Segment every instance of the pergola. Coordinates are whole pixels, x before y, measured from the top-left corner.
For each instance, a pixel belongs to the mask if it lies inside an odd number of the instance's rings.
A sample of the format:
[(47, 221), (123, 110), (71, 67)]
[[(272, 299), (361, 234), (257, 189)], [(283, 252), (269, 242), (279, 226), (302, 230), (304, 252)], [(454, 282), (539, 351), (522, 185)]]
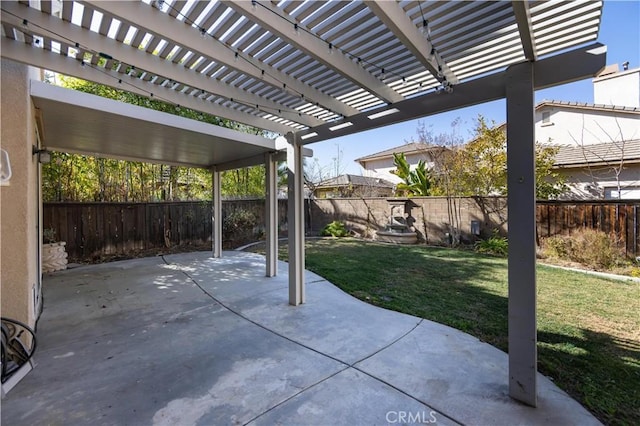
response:
[[(211, 168), (213, 176), (214, 200), (214, 257), (221, 257), (220, 171), (262, 163), (267, 165), (267, 276), (276, 275), (277, 235), (275, 188), (276, 162), (286, 148), (289, 171), (289, 301), (293, 306), (304, 302), (303, 145), (505, 97), (507, 102), (509, 244), (509, 387), (512, 398), (536, 406), (536, 325), (534, 121), (534, 90), (595, 76), (605, 64), (606, 47), (597, 42), (603, 1), (472, 1), (200, 1), (36, 1), (2, 2), (2, 57), (147, 96), (266, 130), (273, 138), (256, 137), (176, 117), (35, 83), (30, 92), (38, 110), (46, 148)], [(138, 126), (135, 135), (127, 130)]]

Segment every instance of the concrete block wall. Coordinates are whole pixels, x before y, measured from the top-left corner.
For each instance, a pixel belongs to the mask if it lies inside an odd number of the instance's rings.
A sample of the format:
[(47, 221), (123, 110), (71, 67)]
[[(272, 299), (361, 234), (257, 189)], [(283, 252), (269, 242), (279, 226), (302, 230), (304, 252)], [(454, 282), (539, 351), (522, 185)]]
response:
[[(463, 241), (473, 241), (478, 238), (471, 234), (471, 220), (479, 221), (481, 237), (490, 236), (496, 229), (501, 235), (506, 235), (506, 221), (507, 217), (506, 198), (498, 197), (470, 197), (451, 199), (444, 197), (417, 197), (408, 199), (407, 207), (420, 241), (432, 244), (447, 242), (451, 224), (455, 224)], [(364, 237), (374, 237), (375, 231), (383, 229), (388, 222), (391, 212), (391, 206), (386, 198), (346, 198), (342, 199), (319, 199), (310, 201), (309, 210), (309, 219), (311, 231), (315, 233), (320, 232), (325, 225), (334, 220), (343, 221), (349, 229)], [(458, 221), (454, 219), (449, 211), (458, 211)], [(460, 207), (454, 209), (454, 203)]]

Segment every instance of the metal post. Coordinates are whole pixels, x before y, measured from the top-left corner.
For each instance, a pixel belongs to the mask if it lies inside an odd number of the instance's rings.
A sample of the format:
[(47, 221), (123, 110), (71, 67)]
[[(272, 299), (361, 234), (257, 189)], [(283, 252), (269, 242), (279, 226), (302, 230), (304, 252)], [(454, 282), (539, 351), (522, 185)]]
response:
[(295, 306), (305, 302), (304, 273), (305, 266), (304, 227), (303, 154), (302, 147), (294, 134), (288, 132), (287, 137), (288, 144), (287, 151), (288, 179), (288, 240), (289, 262), (289, 303)]
[(277, 188), (277, 164), (274, 153), (267, 153), (265, 156), (266, 182), (266, 199), (265, 203), (266, 221), (265, 227), (266, 233), (266, 277), (272, 277), (277, 275), (278, 247), (278, 211)]
[(212, 228), (212, 245), (213, 252), (212, 254), (213, 258), (220, 258), (222, 255), (222, 219), (221, 196), (221, 172), (214, 166), (212, 170), (212, 193), (213, 205)]
[(533, 64), (528, 62), (510, 66), (507, 71), (506, 88), (507, 112), (507, 176), (508, 198), (508, 236), (509, 242), (508, 265), (508, 341), (509, 363), (509, 393), (512, 398), (534, 407), (537, 405), (537, 380), (536, 291), (536, 217), (535, 148)]

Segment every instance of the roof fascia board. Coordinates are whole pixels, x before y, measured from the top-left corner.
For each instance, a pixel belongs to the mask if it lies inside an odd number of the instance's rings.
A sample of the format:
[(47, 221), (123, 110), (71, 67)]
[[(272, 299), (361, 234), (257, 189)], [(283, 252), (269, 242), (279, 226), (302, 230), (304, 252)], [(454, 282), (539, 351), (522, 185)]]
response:
[[(588, 162), (562, 163), (557, 163), (553, 165), (553, 169), (568, 169), (590, 167), (599, 167), (611, 169), (620, 164), (620, 160), (616, 160), (606, 161), (596, 160), (598, 161)], [(624, 165), (636, 164), (640, 164), (640, 159), (627, 159), (623, 160)]]
[[(309, 144), (405, 121), (504, 98), (505, 94), (505, 79), (507, 71), (503, 71), (456, 85), (453, 93), (431, 93), (399, 102), (390, 106), (380, 107), (337, 122), (331, 123), (297, 132), (302, 144)], [(538, 90), (557, 85), (593, 77), (606, 65), (606, 46), (600, 43), (593, 44), (545, 59), (534, 62), (534, 89)], [(395, 108), (397, 112), (374, 119), (369, 119), (368, 116)], [(330, 128), (348, 120), (351, 125), (331, 132)], [(301, 137), (315, 132), (317, 136), (302, 139)]]
[(0, 46), (2, 57), (21, 63), (60, 73), (133, 93), (149, 98), (149, 93), (157, 94), (156, 99), (165, 100), (187, 108), (230, 120), (236, 122), (254, 126), (277, 133), (284, 134), (291, 131), (290, 127), (256, 116), (220, 106), (179, 92), (114, 71), (106, 70), (98, 72), (87, 66), (83, 67), (79, 65), (77, 60), (42, 49), (35, 49), (23, 43), (2, 38)]
[[(440, 83), (445, 79), (437, 76), (440, 71), (449, 83), (455, 84), (458, 83), (458, 78), (440, 56), (437, 50), (432, 57), (430, 53), (434, 47), (420, 32), (420, 30), (415, 26), (398, 3), (387, 1), (374, 1), (368, 0), (364, 2), (367, 6), (407, 48), (429, 71)], [(438, 70), (439, 65), (443, 71)]]
[[(194, 88), (229, 99), (235, 99), (248, 105), (264, 105), (275, 110), (286, 109), (283, 105), (270, 101), (266, 98), (246, 92), (207, 76), (194, 72), (183, 66), (150, 54), (99, 34), (64, 21), (51, 15), (47, 15), (37, 10), (16, 2), (3, 2), (1, 7), (47, 30), (42, 33), (48, 33), (55, 41), (61, 37), (78, 43), (83, 48), (87, 48), (94, 52), (102, 52), (109, 55), (119, 61), (153, 73)], [(310, 126), (322, 125), (325, 121), (303, 114), (299, 115), (282, 111), (281, 116), (295, 122)], [(3, 12), (1, 16), (1, 21), (18, 27), (22, 24), (22, 20)]]
[(511, 2), (520, 35), (522, 46), (526, 59), (532, 61), (536, 61), (538, 56), (536, 48), (532, 25), (531, 15), (528, 1), (519, 0), (515, 0)]
[(536, 106), (536, 110), (544, 108), (571, 109), (587, 110), (597, 112), (608, 113), (617, 115), (621, 114), (640, 115), (640, 108), (632, 108), (628, 109), (618, 108), (614, 106), (600, 106), (597, 104), (589, 104), (585, 105), (577, 104), (569, 104), (552, 101), (543, 101)]
[(285, 41), (292, 46), (304, 52), (326, 66), (336, 71), (353, 83), (388, 103), (400, 102), (404, 97), (365, 70), (337, 49), (331, 55), (327, 51), (329, 45), (309, 33), (302, 24), (298, 23), (299, 31), (295, 36), (292, 30), (285, 22), (293, 20), (284, 14), (281, 9), (269, 2), (260, 3), (262, 7), (257, 7), (254, 11), (250, 1), (221, 0), (221, 2)]
[[(277, 87), (281, 87), (283, 83), (295, 91), (304, 95), (305, 99), (314, 103), (319, 103), (329, 110), (345, 116), (356, 114), (358, 110), (343, 103), (304, 84), (267, 64), (260, 62), (258, 68), (246, 61), (238, 59), (230, 48), (213, 37), (209, 38), (201, 37), (194, 28), (152, 7), (141, 2), (103, 1), (79, 1), (95, 9), (147, 32), (180, 46), (187, 46), (194, 54), (207, 57), (225, 66), (239, 70), (244, 74), (265, 82)], [(263, 76), (261, 69), (265, 71)]]
[[(354, 161), (362, 163), (364, 162), (373, 161), (384, 159), (393, 158), (394, 152), (386, 152), (395, 148), (388, 149), (379, 153), (375, 153), (370, 155), (355, 159)], [(401, 152), (406, 155), (409, 154), (424, 154), (431, 153), (435, 151), (441, 151), (448, 150), (447, 148), (440, 146), (430, 146), (432, 147), (419, 148), (403, 151)], [(396, 148), (400, 148), (403, 146), (400, 146)], [(396, 151), (400, 153), (400, 150)]]
[(99, 96), (68, 89), (37, 81), (31, 81), (30, 96), (87, 108), (115, 115), (123, 116), (160, 124), (166, 126), (207, 135), (213, 138), (222, 139), (236, 143), (243, 143), (266, 148), (275, 149), (275, 144), (274, 140), (198, 121), (155, 110), (105, 98)]

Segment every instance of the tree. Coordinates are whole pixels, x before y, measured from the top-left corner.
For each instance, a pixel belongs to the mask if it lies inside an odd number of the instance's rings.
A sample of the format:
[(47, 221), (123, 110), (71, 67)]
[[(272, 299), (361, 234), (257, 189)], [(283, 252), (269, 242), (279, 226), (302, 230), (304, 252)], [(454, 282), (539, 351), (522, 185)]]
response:
[(420, 159), (414, 170), (411, 170), (410, 166), (403, 153), (393, 153), (396, 169), (390, 172), (404, 180), (396, 186), (396, 195), (421, 196), (426, 196), (430, 195), (431, 184), (432, 180), (430, 172), (427, 168), (424, 161)]
[(264, 165), (256, 166), (222, 172), (221, 191), (226, 196), (244, 197), (247, 196), (264, 196), (265, 192), (265, 170)]
[[(600, 198), (606, 198), (605, 190), (600, 185), (602, 180), (612, 179), (615, 183), (617, 198), (621, 200), (624, 187), (622, 177), (623, 172), (627, 167), (625, 156), (627, 149), (627, 142), (633, 140), (633, 136), (630, 138), (625, 137), (617, 116), (615, 119), (617, 130), (617, 134), (612, 134), (599, 123), (596, 124), (600, 131), (606, 135), (607, 141), (601, 143), (609, 145), (605, 152), (590, 145), (584, 142), (584, 131), (594, 134), (586, 129), (584, 114), (582, 117), (582, 133), (579, 141), (572, 135), (570, 135), (576, 145), (580, 147), (583, 159), (586, 165), (586, 173), (589, 177), (591, 181), (591, 194), (595, 194)], [(601, 165), (594, 167), (591, 163), (595, 161)]]
[(458, 132), (461, 122), (459, 117), (451, 122), (451, 132), (436, 134), (421, 121), (418, 126), (417, 133), (420, 142), (426, 146), (435, 147), (439, 146), (443, 149), (437, 150), (431, 149), (430, 153), (434, 163), (434, 184), (431, 190), (431, 195), (438, 195), (445, 196), (447, 203), (448, 229), (450, 245), (454, 246), (458, 244), (460, 240), (461, 208), (461, 198), (462, 191), (460, 178), (453, 171), (460, 169), (456, 162), (455, 154), (464, 141)]
[(547, 146), (536, 143), (535, 153), (536, 153), (535, 163), (536, 177), (536, 195), (537, 199), (545, 199), (556, 198), (568, 190), (564, 177), (553, 168), (555, 162), (555, 158), (559, 150), (558, 146)]
[[(442, 165), (447, 175), (438, 181), (439, 191), (443, 193), (454, 191), (456, 195), (471, 196), (507, 195), (507, 158), (506, 145), (507, 139), (504, 126), (488, 125), (483, 116), (478, 115), (473, 139), (468, 143), (448, 156)], [(547, 199), (551, 197), (556, 197), (566, 191), (566, 186), (563, 177), (553, 169), (554, 160), (557, 153), (557, 148), (536, 143), (535, 155), (536, 177), (536, 196), (540, 199)]]

